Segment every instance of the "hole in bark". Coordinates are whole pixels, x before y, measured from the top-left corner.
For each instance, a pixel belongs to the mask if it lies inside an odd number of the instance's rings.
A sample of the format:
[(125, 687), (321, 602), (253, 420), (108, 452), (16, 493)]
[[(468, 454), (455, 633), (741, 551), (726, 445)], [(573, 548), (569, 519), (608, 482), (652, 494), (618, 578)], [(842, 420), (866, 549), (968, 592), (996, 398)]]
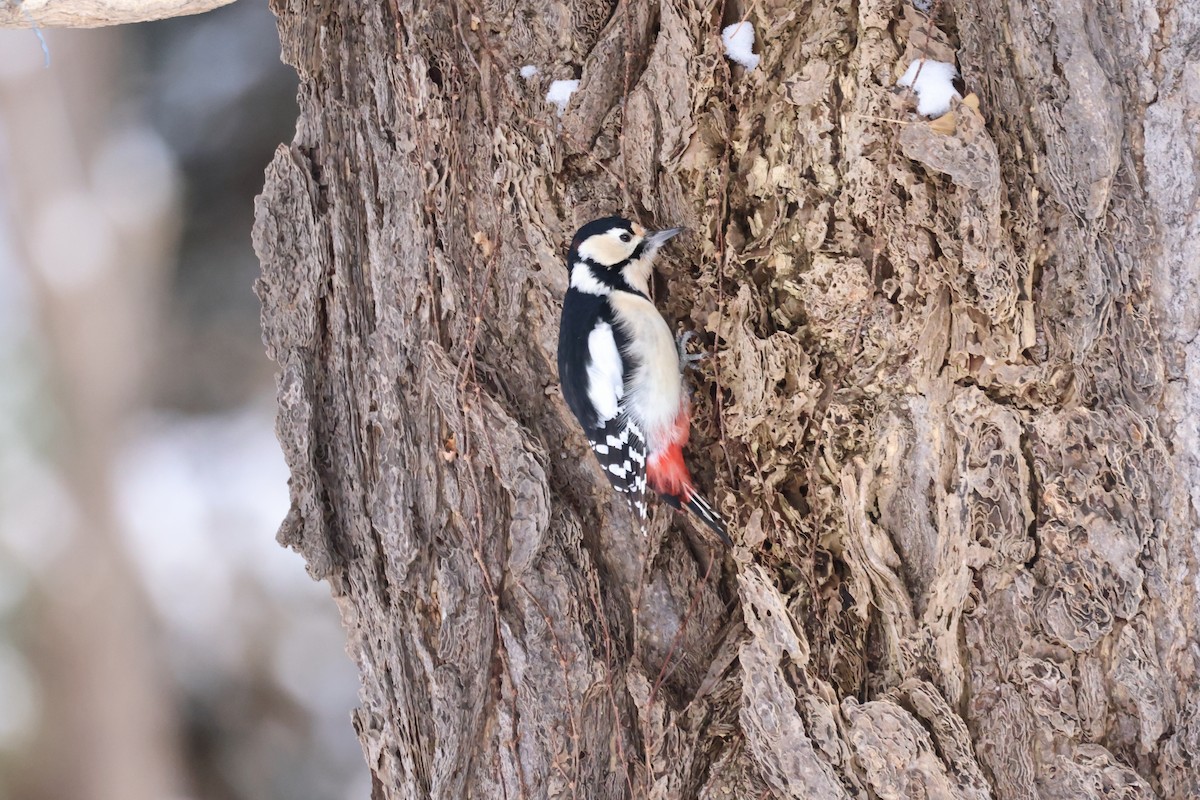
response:
[(876, 259), (874, 280), (876, 288), (883, 292), (886, 283), (895, 276), (894, 267), (890, 260), (881, 253)]
[(427, 76), (439, 90), (443, 85), (443, 75), (441, 70), (436, 64), (431, 64), (427, 70)]
[(724, 5), (724, 13), (720, 23), (722, 29), (730, 24), (741, 21), (745, 12), (744, 11), (741, 3), (735, 2), (729, 2)]
[(1106, 492), (1112, 492), (1116, 486), (1116, 481), (1115, 477), (1111, 471), (1107, 470), (1100, 475), (1100, 481), (1101, 485)]
[(812, 555), (813, 572), (817, 582), (822, 583), (828, 579), (832, 575), (833, 569), (832, 560), (830, 554), (825, 549), (816, 549)]
[(1035, 567), (1040, 555), (1041, 543), (1038, 531), (1039, 506), (1041, 490), (1030, 438), (1026, 435), (1021, 435), (1020, 444), (1022, 456), (1025, 461), (1029, 478), (1028, 489), (1028, 501), (1030, 505), (1030, 518), (1027, 528), (1027, 535), (1032, 544), (1032, 552), (1029, 558), (1024, 563), (1025, 568), (1031, 570)]
[(930, 244), (933, 261), (939, 260), (943, 255), (943, 251), (938, 240), (938, 236), (930, 236), (928, 239)]
[(797, 482), (790, 482), (781, 488), (781, 492), (788, 503), (798, 512), (802, 515), (808, 515), (811, 510), (806, 498), (805, 487)]
[(839, 598), (844, 608), (850, 608), (854, 606), (856, 602), (854, 596), (846, 582), (842, 582), (838, 588)]

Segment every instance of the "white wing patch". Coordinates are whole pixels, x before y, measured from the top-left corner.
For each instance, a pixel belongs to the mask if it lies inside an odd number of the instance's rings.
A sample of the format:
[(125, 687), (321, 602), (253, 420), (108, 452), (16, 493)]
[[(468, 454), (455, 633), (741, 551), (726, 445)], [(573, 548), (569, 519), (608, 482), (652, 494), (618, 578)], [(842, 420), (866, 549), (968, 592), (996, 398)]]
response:
[(601, 423), (614, 418), (618, 415), (624, 391), (623, 363), (610, 324), (601, 321), (591, 332), (588, 337), (588, 351), (590, 359), (587, 369), (587, 394), (592, 406), (597, 412)]

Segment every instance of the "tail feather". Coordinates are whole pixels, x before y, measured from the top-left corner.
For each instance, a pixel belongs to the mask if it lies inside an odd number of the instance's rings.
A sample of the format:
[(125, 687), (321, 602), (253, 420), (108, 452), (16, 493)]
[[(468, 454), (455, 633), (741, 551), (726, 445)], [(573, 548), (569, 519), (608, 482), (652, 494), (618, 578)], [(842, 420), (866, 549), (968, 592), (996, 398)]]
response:
[[(647, 462), (648, 485), (666, 502), (677, 509), (685, 506), (720, 537), (726, 545), (732, 547), (727, 525), (721, 517), (695, 489), (691, 476), (684, 462), (681, 445), (678, 440), (662, 451), (650, 457)], [(686, 427), (682, 427), (683, 435), (681, 441), (686, 440)]]
[(686, 502), (687, 508), (716, 533), (726, 546), (732, 547), (733, 543), (728, 533), (728, 528), (726, 523), (701, 495), (692, 490)]
[(648, 516), (647, 497), (644, 490), (635, 495), (630, 493), (628, 500), (631, 512), (636, 517), (641, 533), (644, 539), (648, 534)]

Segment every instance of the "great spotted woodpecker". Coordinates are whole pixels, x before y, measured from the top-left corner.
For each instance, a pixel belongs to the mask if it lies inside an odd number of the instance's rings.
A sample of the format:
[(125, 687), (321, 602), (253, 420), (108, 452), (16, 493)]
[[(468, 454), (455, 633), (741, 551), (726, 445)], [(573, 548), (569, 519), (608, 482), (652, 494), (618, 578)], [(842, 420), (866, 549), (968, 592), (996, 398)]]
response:
[(696, 489), (681, 452), (689, 437), (690, 403), (682, 381), (682, 368), (693, 358), (685, 355), (684, 342), (676, 343), (667, 324), (650, 299), (648, 281), (658, 249), (682, 230), (678, 227), (652, 233), (618, 216), (591, 221), (577, 231), (568, 254), (569, 286), (563, 303), (558, 350), (558, 367), (563, 396), (582, 427), (604, 473), (615, 489), (626, 496), (645, 533), (647, 516), (646, 485), (676, 509), (684, 505), (730, 546), (726, 523)]

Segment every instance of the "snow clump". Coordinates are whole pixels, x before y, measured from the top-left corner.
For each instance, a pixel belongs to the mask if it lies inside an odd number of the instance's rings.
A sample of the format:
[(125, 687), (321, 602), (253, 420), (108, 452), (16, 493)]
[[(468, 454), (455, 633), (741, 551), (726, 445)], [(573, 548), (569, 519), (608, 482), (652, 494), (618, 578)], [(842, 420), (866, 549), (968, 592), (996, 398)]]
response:
[(900, 86), (912, 88), (918, 96), (917, 112), (927, 117), (938, 117), (949, 111), (951, 100), (960, 97), (959, 93), (954, 89), (952, 81), (957, 75), (956, 68), (950, 63), (919, 59), (913, 61), (902, 77), (896, 82)]
[(753, 47), (755, 40), (755, 32), (752, 24), (746, 21), (742, 21), (730, 25), (723, 29), (722, 34), (726, 57), (749, 70), (755, 69), (760, 61), (760, 56), (753, 53)]
[(562, 116), (568, 104), (570, 97), (578, 88), (579, 84), (579, 80), (557, 80), (551, 83), (545, 98), (547, 102), (558, 106), (558, 116)]
[(519, 73), (521, 77), (527, 80), (537, 75), (539, 71), (537, 66), (531, 64), (529, 65), (525, 65), (521, 67)]

